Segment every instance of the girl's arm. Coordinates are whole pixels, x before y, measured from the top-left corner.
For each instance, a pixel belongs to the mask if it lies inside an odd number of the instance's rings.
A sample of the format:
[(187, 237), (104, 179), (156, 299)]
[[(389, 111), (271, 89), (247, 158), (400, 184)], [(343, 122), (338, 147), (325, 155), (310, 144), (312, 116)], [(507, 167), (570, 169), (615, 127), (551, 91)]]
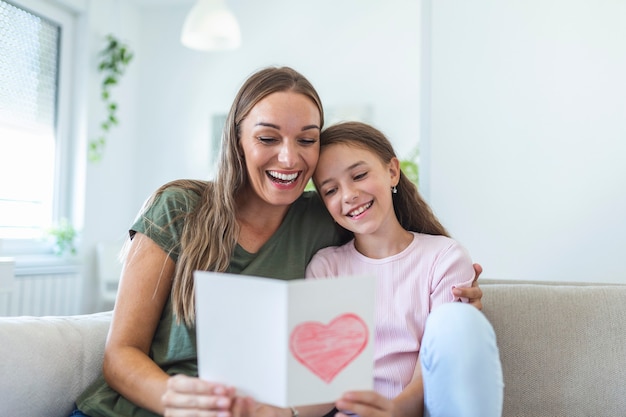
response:
[(424, 391), (421, 367), (420, 355), (418, 353), (418, 357), (412, 380), (405, 388), (393, 401), (394, 405), (394, 417), (422, 417), (424, 410)]
[[(373, 391), (353, 391), (344, 393), (342, 397), (336, 402), (336, 407), (340, 410), (352, 413), (357, 414), (361, 417), (422, 417), (424, 409), (424, 396), (423, 383), (419, 355), (413, 376), (411, 381), (398, 396), (391, 400)], [(343, 417), (352, 417), (342, 411), (339, 415)]]
[[(263, 404), (259, 404), (256, 408), (254, 413), (254, 417), (293, 417), (294, 411), (290, 408), (283, 408), (275, 407)], [(331, 403), (327, 404), (312, 405), (296, 407), (297, 412), (299, 417), (322, 417), (334, 408), (334, 404)], [(235, 416), (233, 417), (246, 417), (244, 416)]]

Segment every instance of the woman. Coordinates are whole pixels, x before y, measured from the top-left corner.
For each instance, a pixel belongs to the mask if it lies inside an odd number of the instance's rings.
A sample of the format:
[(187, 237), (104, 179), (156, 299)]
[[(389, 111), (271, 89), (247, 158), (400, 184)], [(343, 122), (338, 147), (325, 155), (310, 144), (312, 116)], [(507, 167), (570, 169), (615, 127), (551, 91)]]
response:
[[(232, 388), (198, 379), (195, 345), (193, 270), (209, 270), (288, 279), (303, 277), (306, 265), (319, 248), (341, 243), (340, 235), (316, 194), (302, 193), (316, 166), (319, 155), (319, 137), (323, 124), (323, 107), (316, 91), (306, 78), (291, 68), (265, 68), (250, 76), (239, 90), (228, 114), (222, 140), (222, 151), (215, 181), (177, 181), (163, 186), (148, 200), (130, 231), (131, 239), (105, 350), (103, 376), (78, 398), (76, 416), (142, 416), (187, 414), (227, 417), (234, 409), (251, 405), (236, 399)], [(472, 298), (481, 298), (480, 288), (473, 288), (463, 295)]]

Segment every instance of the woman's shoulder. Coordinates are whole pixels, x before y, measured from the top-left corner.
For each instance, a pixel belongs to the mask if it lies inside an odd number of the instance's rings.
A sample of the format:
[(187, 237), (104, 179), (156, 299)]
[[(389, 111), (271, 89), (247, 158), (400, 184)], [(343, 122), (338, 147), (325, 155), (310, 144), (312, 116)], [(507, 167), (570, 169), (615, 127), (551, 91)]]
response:
[(211, 184), (209, 181), (191, 180), (182, 179), (168, 182), (157, 189), (153, 195), (151, 205), (159, 205), (172, 208), (185, 208), (190, 209), (196, 205), (202, 194)]
[(182, 179), (174, 180), (167, 183), (158, 188), (155, 194), (166, 194), (169, 196), (185, 195), (186, 196), (200, 196), (212, 183), (209, 181), (198, 180)]
[(292, 211), (298, 216), (300, 216), (307, 220), (311, 220), (328, 223), (333, 223), (332, 218), (326, 209), (321, 199), (316, 191), (305, 191), (292, 205)]
[(137, 231), (144, 232), (143, 228), (141, 228), (140, 223), (145, 223), (144, 228), (148, 229), (148, 225), (168, 225), (173, 219), (183, 217), (188, 213), (194, 210), (201, 198), (202, 189), (210, 185), (207, 181), (185, 180), (175, 180), (167, 183), (158, 188), (144, 203), (134, 222), (133, 228), (137, 227)]
[(304, 191), (294, 204), (306, 205), (316, 207), (325, 207), (319, 195), (316, 191)]

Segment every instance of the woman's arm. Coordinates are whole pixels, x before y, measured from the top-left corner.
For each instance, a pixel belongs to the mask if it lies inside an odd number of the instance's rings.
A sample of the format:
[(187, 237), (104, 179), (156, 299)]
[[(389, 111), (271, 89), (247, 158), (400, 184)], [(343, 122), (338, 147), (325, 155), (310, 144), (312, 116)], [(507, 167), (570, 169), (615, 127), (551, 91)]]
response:
[[(175, 264), (162, 248), (151, 239), (140, 233), (136, 233), (132, 241), (125, 261), (112, 320), (105, 348), (103, 371), (106, 382), (115, 390), (132, 402), (141, 407), (159, 414), (165, 414), (165, 408), (162, 399), (167, 390), (169, 377), (148, 355), (159, 321), (171, 290)], [(199, 382), (205, 383), (196, 390), (197, 399), (204, 400), (197, 408), (226, 410), (230, 409), (230, 400), (233, 392), (220, 384), (211, 384), (196, 378), (190, 378), (194, 383)], [(183, 408), (189, 407), (194, 408), (194, 404), (184, 404)]]
[(165, 390), (169, 376), (164, 372), (149, 358), (148, 354), (157, 326), (171, 289), (175, 263), (154, 241), (140, 233), (136, 233), (132, 241), (124, 264), (111, 324), (105, 347), (103, 371), (106, 382), (115, 390), (137, 405), (163, 415), (163, 408), (160, 400)]

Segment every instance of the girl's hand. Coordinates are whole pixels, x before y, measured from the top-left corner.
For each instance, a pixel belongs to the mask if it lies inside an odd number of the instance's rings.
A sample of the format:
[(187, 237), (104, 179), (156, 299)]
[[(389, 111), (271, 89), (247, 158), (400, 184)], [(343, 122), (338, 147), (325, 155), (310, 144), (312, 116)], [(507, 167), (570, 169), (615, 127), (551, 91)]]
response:
[(345, 412), (357, 414), (361, 417), (394, 417), (394, 405), (392, 401), (373, 391), (353, 391), (344, 393), (335, 405), (340, 412), (336, 416), (349, 417)]
[[(183, 375), (176, 375), (168, 379), (166, 391), (161, 399), (164, 409), (164, 417), (186, 416), (193, 415), (199, 417), (232, 417), (231, 408), (235, 403), (235, 389), (221, 384), (213, 383), (196, 378)], [(242, 417), (246, 417), (248, 410), (245, 403), (238, 403), (237, 411)]]
[(479, 286), (478, 282), (478, 278), (483, 271), (481, 265), (474, 263), (475, 277), (471, 287), (463, 288), (454, 288), (452, 291), (453, 295), (460, 298), (465, 298), (469, 299), (469, 303), (475, 307), (479, 310), (482, 310), (482, 299), (483, 293)]

